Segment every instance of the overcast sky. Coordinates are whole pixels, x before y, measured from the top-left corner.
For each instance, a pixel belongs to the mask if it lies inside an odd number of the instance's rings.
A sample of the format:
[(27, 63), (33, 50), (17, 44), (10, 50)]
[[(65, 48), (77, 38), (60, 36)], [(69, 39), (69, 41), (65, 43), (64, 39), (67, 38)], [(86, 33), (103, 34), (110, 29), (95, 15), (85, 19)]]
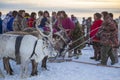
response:
[[(76, 11), (76, 12), (80, 10), (84, 12), (89, 11), (87, 12), (98, 9), (104, 9), (102, 8), (106, 9), (105, 8), (109, 10), (110, 9), (111, 11), (111, 9), (118, 13), (120, 13), (120, 0), (0, 0), (0, 11), (3, 11), (5, 13), (10, 10), (20, 9), (24, 9), (29, 11), (34, 10), (38, 10), (38, 11), (42, 9), (43, 10), (65, 10), (63, 9), (70, 11), (70, 10), (72, 11)], [(94, 8), (96, 9), (93, 9)]]

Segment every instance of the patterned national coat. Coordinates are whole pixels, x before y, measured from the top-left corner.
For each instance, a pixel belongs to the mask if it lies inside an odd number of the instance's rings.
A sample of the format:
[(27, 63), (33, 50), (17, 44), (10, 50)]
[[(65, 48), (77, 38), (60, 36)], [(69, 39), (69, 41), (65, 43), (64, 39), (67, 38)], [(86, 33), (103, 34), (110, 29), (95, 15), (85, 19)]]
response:
[[(118, 25), (118, 39), (120, 42), (120, 20), (119, 18)], [(118, 50), (119, 56), (120, 54), (120, 48), (119, 46)]]
[(100, 37), (100, 41), (101, 45), (105, 46), (118, 47), (119, 46), (118, 35), (118, 30), (116, 25), (113, 19), (108, 15), (105, 17), (105, 19), (102, 24), (101, 29), (100, 27), (98, 34), (96, 35)]
[[(84, 41), (85, 41), (85, 38), (84, 38), (84, 32), (83, 30), (82, 27), (79, 22), (75, 23), (75, 29), (72, 31), (71, 38), (74, 43), (70, 46), (70, 48), (74, 48), (81, 44), (81, 46), (79, 46), (77, 49), (81, 49), (85, 47), (85, 44), (83, 44)], [(79, 39), (78, 41), (76, 41), (77, 39)], [(76, 42), (74, 42), (75, 40)], [(81, 44), (82, 43), (82, 44)]]
[(23, 19), (24, 19), (21, 15), (17, 15), (15, 19), (14, 18), (13, 27), (13, 31), (19, 31), (23, 30), (22, 23)]

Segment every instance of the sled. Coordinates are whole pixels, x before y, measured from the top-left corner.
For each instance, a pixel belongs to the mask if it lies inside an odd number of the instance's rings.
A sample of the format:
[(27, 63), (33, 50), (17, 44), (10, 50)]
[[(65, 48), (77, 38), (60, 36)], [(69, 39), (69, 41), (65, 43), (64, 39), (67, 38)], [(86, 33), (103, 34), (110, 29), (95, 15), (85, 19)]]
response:
[(49, 60), (49, 62), (54, 63), (58, 63), (65, 62), (69, 62), (73, 60), (71, 59), (56, 59), (54, 60)]

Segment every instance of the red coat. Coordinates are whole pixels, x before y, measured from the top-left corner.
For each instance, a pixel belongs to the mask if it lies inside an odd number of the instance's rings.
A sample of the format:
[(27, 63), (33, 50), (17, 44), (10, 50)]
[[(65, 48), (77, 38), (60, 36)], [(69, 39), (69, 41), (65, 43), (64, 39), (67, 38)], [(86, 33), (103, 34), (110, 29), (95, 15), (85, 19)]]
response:
[(34, 26), (35, 22), (35, 19), (34, 18), (30, 18), (28, 21), (28, 27), (34, 27), (35, 25)]
[[(98, 38), (95, 36), (96, 34), (98, 32), (100, 26), (102, 25), (102, 20), (96, 20), (96, 21), (95, 20), (91, 27), (90, 27), (90, 38), (92, 38), (93, 41), (95, 41), (95, 42), (99, 42), (99, 38)], [(93, 37), (93, 38), (92, 37)]]

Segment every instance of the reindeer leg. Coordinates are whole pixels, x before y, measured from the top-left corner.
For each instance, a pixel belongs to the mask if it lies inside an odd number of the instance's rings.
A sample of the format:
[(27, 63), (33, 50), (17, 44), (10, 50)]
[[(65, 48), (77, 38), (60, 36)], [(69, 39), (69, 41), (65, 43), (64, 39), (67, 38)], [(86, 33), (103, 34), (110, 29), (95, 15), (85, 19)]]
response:
[(25, 68), (24, 70), (24, 65), (25, 64), (21, 63), (21, 74), (20, 72), (21, 78), (24, 78), (24, 72)]
[(13, 71), (11, 67), (9, 62), (9, 58), (4, 57), (3, 60), (4, 68), (7, 72), (8, 74), (13, 75)]
[(25, 65), (25, 77), (28, 77), (28, 69), (29, 61), (27, 61)]
[(31, 76), (37, 75), (38, 73), (37, 69), (38, 63), (37, 64), (35, 60), (31, 60), (32, 64), (32, 71)]
[(44, 59), (42, 61), (42, 66), (41, 67), (45, 69), (46, 70), (47, 70), (47, 66), (46, 65), (48, 57), (47, 55), (45, 58), (44, 56)]
[(13, 73), (13, 70), (10, 64), (9, 59), (11, 58), (8, 58), (8, 62), (9, 66), (11, 72)]
[(38, 75), (37, 66), (38, 68), (38, 63), (35, 63), (35, 75)]
[(6, 57), (3, 57), (3, 60), (4, 70), (6, 70)]
[(24, 62), (22, 62), (21, 65), (21, 74), (20, 72), (21, 78), (25, 78), (28, 77), (28, 62), (26, 61)]

